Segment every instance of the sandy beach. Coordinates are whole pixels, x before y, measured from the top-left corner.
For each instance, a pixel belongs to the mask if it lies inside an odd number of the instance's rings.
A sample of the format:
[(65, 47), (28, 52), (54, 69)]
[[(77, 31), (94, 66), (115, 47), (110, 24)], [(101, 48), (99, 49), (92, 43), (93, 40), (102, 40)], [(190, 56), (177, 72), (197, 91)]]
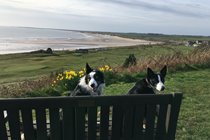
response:
[[(156, 44), (161, 42), (159, 42), (151, 41), (135, 39), (123, 38), (122, 37), (106, 35), (89, 33), (84, 33), (89, 36), (86, 37), (88, 38), (78, 39), (34, 39), (36, 40), (32, 39), (31, 40), (29, 39), (20, 41), (16, 41), (13, 43), (28, 44), (64, 44), (68, 44), (73, 45), (71, 44), (80, 45), (85, 45), (90, 46), (90, 45), (102, 47), (113, 47), (126, 46), (139, 45), (143, 45)], [(76, 48), (71, 48), (74, 49)], [(70, 47), (69, 49), (71, 49)]]
[[(40, 32), (34, 36), (34, 34), (22, 34), (26, 32), (25, 30), (19, 37), (18, 33), (15, 37), (10, 37), (10, 33), (7, 37), (0, 37), (0, 54), (4, 54), (19, 53), (35, 51), (43, 49), (44, 51), (48, 48), (50, 48), (54, 50), (67, 50), (86, 49), (95, 48), (116, 47), (121, 47), (128, 46), (141, 45), (158, 44), (162, 42), (146, 41), (148, 40), (131, 39), (115, 36), (98, 34), (94, 33), (81, 32), (77, 31), (53, 31), (53, 33), (50, 29), (49, 31), (41, 30), (41, 34)], [(43, 37), (43, 31), (44, 33), (49, 32), (49, 35), (44, 35)], [(50, 34), (54, 34), (53, 36), (49, 36)], [(29, 29), (34, 32), (34, 29)]]

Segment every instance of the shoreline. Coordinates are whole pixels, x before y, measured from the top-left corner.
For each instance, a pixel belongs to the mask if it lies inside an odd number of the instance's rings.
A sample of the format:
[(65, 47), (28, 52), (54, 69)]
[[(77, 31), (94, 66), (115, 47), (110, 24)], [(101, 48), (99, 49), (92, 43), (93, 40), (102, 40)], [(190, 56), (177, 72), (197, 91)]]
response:
[(144, 40), (136, 39), (132, 39), (115, 36), (98, 34), (92, 33), (86, 33), (84, 34), (88, 37), (79, 39), (58, 38), (30, 38), (26, 39), (14, 40), (3, 43), (1, 41), (0, 46), (0, 55), (8, 54), (27, 53), (28, 53), (40, 50), (47, 50), (45, 49), (50, 48), (54, 51), (73, 51), (79, 49), (95, 49), (119, 47), (123, 47), (141, 45), (148, 45), (161, 44), (162, 42)]

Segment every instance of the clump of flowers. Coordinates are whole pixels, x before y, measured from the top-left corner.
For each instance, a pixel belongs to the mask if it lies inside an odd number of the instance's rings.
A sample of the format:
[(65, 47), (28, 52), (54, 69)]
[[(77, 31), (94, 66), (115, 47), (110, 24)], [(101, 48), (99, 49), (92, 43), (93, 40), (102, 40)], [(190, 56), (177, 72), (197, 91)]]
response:
[(108, 65), (104, 65), (104, 66), (99, 68), (99, 70), (103, 72), (112, 71), (112, 68)]
[(76, 86), (79, 80), (79, 78), (83, 76), (84, 74), (84, 72), (77, 73), (76, 71), (71, 70), (67, 70), (62, 73), (59, 73), (54, 80), (52, 84), (52, 87), (58, 87), (62, 90), (64, 91), (67, 90), (73, 90)]
[[(80, 78), (84, 76), (86, 72), (85, 68), (81, 70), (77, 72), (78, 71), (71, 70), (67, 70), (61, 73), (57, 74), (56, 78), (54, 79), (52, 83), (52, 87), (60, 88), (61, 91), (67, 91), (71, 90), (70, 91), (74, 90), (78, 83)], [(109, 65), (104, 65), (104, 66), (97, 68), (101, 71), (105, 73), (105, 72), (109, 72), (113, 70), (112, 69)]]

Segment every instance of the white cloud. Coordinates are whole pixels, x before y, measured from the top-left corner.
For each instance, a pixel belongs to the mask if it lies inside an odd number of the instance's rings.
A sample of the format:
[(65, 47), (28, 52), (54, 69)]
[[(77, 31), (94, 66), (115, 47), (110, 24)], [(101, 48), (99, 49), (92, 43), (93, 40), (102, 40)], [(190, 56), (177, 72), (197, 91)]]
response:
[(60, 28), (65, 28), (81, 30), (95, 30), (110, 31), (133, 32), (154, 32), (176, 34), (197, 34), (210, 35), (207, 31), (210, 27), (207, 25), (210, 25), (210, 2), (203, 0), (195, 1), (197, 0), (187, 0), (183, 1), (179, 0), (158, 0), (154, 1), (140, 0), (58, 0), (8, 0), (10, 1), (0, 0), (0, 25), (24, 26), (28, 26)]

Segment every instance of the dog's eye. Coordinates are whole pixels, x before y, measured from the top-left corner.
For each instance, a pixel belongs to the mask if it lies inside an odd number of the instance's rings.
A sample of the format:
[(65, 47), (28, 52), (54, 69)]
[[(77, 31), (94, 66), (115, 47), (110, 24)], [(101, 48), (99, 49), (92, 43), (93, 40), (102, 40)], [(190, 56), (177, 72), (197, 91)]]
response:
[(91, 79), (91, 77), (89, 75), (85, 78), (90, 81)]

